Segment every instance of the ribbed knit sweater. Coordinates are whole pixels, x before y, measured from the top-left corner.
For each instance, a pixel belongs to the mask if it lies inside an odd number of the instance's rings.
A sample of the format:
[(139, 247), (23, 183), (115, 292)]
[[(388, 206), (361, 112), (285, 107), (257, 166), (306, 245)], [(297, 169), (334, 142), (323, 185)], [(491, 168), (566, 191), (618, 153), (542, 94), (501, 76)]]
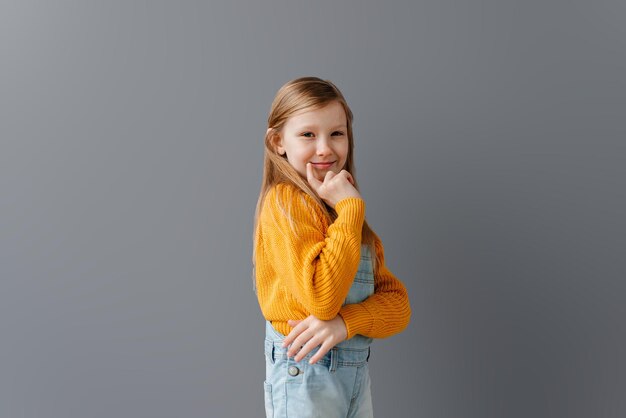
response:
[(406, 288), (388, 269), (384, 262), (384, 250), (380, 238), (375, 235), (375, 250), (380, 263), (374, 277), (374, 294), (361, 303), (342, 305), (350, 289), (360, 262), (361, 234), (365, 213), (364, 199), (351, 197), (340, 200), (334, 207), (338, 217), (329, 225), (319, 205), (308, 195), (294, 186), (282, 183), (272, 187), (266, 194), (259, 217), (256, 233), (255, 264), (257, 296), (263, 316), (282, 334), (288, 335), (292, 328), (287, 323), (288, 319), (300, 320), (312, 315), (322, 320), (329, 320), (340, 314), (346, 325), (348, 339), (357, 334), (374, 338), (384, 338), (400, 332), (407, 326), (410, 319), (411, 311)]

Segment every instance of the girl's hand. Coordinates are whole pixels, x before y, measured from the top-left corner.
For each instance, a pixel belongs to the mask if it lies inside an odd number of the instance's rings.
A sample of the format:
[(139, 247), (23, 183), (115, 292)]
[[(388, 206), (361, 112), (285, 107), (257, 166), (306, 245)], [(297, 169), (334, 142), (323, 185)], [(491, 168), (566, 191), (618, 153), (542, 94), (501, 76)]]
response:
[(282, 346), (286, 347), (292, 344), (288, 351), (288, 356), (292, 358), (295, 354), (295, 361), (299, 362), (314, 348), (321, 345), (316, 354), (311, 357), (309, 363), (314, 364), (326, 354), (330, 349), (347, 338), (347, 331), (345, 323), (340, 315), (328, 321), (321, 320), (312, 315), (305, 319), (298, 321), (289, 319), (288, 324), (293, 327), (292, 331), (285, 338)]
[(313, 173), (313, 168), (311, 163), (307, 163), (306, 167), (307, 173), (307, 180), (315, 192), (327, 203), (333, 208), (334, 208), (337, 202), (346, 197), (354, 197), (361, 198), (361, 196), (357, 189), (353, 186), (354, 181), (350, 173), (346, 170), (342, 170), (337, 174), (331, 171), (327, 172), (323, 181), (318, 180)]

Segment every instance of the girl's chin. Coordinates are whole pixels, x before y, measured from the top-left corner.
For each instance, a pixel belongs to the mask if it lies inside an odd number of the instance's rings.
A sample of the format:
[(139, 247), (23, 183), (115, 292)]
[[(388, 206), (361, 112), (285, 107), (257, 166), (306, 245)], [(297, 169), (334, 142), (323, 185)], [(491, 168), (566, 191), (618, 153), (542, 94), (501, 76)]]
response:
[(331, 171), (335, 174), (339, 174), (334, 170), (330, 169), (316, 169), (318, 170), (314, 170), (314, 174), (317, 179), (318, 180), (322, 182), (323, 182), (325, 178), (327, 173)]
[[(327, 173), (330, 171), (335, 172), (333, 173), (338, 174), (338, 172), (334, 169), (333, 168), (335, 167), (321, 168), (315, 168), (314, 166), (313, 172), (315, 177), (318, 181), (323, 182)], [(307, 179), (307, 178), (306, 168), (303, 173), (298, 170), (302, 178)]]

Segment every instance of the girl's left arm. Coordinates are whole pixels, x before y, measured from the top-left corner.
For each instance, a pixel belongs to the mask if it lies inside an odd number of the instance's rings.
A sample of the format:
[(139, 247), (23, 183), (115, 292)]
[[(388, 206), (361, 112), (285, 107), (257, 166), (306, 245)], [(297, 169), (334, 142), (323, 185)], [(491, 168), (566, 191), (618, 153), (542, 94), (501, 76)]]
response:
[(380, 240), (376, 235), (375, 240), (375, 248), (380, 264), (375, 275), (375, 293), (361, 303), (343, 305), (339, 313), (345, 322), (348, 334), (346, 338), (350, 338), (356, 334), (374, 338), (385, 338), (401, 332), (407, 327), (410, 320), (411, 310), (407, 291), (402, 282), (395, 277), (385, 264), (384, 259), (384, 249)]

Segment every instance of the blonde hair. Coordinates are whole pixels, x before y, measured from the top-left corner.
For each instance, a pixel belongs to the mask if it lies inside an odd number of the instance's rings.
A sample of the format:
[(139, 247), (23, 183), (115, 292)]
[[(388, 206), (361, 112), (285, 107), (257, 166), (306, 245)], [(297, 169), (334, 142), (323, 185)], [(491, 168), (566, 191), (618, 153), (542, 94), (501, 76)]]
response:
[[(276, 184), (285, 183), (295, 186), (311, 197), (320, 207), (329, 224), (333, 222), (337, 216), (335, 210), (324, 202), (308, 183), (288, 162), (286, 155), (281, 155), (277, 152), (276, 147), (281, 131), (289, 117), (300, 111), (319, 109), (333, 102), (341, 103), (346, 115), (347, 133), (349, 144), (346, 162), (343, 168), (349, 172), (354, 180), (354, 187), (358, 190), (353, 156), (354, 142), (352, 127), (353, 115), (344, 97), (340, 91), (332, 82), (315, 77), (303, 77), (289, 81), (279, 89), (272, 103), (268, 118), (268, 129), (264, 138), (265, 146), (262, 183), (255, 213), (254, 224), (254, 236), (253, 267), (255, 262), (255, 258), (258, 222), (264, 199), (268, 191)], [(374, 245), (375, 235), (365, 220), (362, 227), (362, 244), (369, 245), (372, 255), (376, 254)], [(374, 262), (374, 269), (378, 266), (379, 262)]]

